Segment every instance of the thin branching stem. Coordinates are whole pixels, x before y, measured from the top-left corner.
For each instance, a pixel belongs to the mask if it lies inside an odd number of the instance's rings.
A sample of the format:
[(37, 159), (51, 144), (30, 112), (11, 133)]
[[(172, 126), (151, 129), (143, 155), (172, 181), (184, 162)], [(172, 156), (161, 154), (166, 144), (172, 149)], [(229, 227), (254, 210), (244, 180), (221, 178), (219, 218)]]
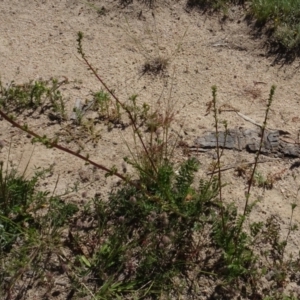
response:
[(98, 74), (94, 68), (90, 63), (86, 57), (82, 49), (82, 45), (81, 43), (83, 36), (84, 35), (80, 32), (79, 31), (77, 40), (78, 42), (78, 51), (84, 61), (88, 67), (92, 72), (94, 75), (103, 86), (114, 99), (126, 112), (127, 113), (133, 127), (134, 131), (134, 132), (138, 137), (153, 169), (157, 174), (157, 170), (154, 162), (147, 148), (139, 131), (138, 127), (136, 123), (136, 119), (128, 107), (122, 103), (119, 99)]
[(219, 193), (219, 197), (221, 204), (221, 211), (222, 225), (223, 231), (225, 234), (226, 230), (224, 215), (224, 211), (222, 193), (222, 183), (221, 164), (221, 155), (219, 141), (219, 131), (218, 122), (219, 122), (218, 118), (218, 114), (216, 102), (216, 94), (217, 90), (216, 86), (213, 86), (212, 89), (213, 101), (212, 99), (213, 105), (213, 111), (215, 124), (216, 140), (216, 145), (217, 163), (217, 167), (216, 165), (218, 177)]
[(259, 146), (259, 150), (257, 151), (254, 163), (254, 166), (248, 184), (248, 186), (246, 194), (246, 200), (243, 214), (244, 216), (246, 215), (249, 203), (250, 193), (253, 182), (254, 177), (259, 161), (259, 159), (264, 142), (264, 138), (267, 124), (268, 117), (270, 109), (273, 99), (276, 87), (275, 85), (272, 85), (269, 96), (263, 124), (261, 127), (261, 137)]

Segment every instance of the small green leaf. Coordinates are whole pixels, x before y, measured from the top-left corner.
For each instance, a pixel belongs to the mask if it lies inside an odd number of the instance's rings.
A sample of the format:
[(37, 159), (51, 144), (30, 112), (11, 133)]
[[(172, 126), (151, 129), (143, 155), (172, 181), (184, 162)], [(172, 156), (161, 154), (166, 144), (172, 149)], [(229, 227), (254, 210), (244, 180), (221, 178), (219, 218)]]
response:
[(80, 258), (80, 259), (86, 266), (90, 268), (91, 266), (90, 262), (88, 260), (85, 256), (82, 255)]

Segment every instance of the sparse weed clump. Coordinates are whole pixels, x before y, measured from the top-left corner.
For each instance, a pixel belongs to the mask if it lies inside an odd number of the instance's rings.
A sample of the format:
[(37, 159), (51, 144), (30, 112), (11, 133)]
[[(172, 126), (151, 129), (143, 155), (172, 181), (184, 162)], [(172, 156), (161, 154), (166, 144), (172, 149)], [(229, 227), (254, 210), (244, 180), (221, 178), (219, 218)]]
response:
[(299, 1), (291, 0), (211, 0), (187, 0), (187, 7), (197, 7), (204, 10), (222, 11), (225, 18), (228, 14), (228, 10), (231, 5), (243, 5), (247, 15), (252, 16), (259, 28), (265, 27), (268, 34), (268, 43), (272, 51), (277, 52), (284, 52), (296, 54), (300, 44), (300, 19), (299, 14), (300, 10)]
[[(99, 289), (98, 296), (112, 300), (118, 296), (129, 294), (129, 290), (134, 290), (139, 299), (144, 295), (156, 297), (173, 290), (172, 282), (176, 276), (182, 276), (197, 260), (199, 247), (194, 237), (195, 233), (203, 230), (207, 218), (204, 213), (209, 211), (212, 202), (216, 196), (217, 186), (215, 182), (211, 183), (202, 181), (197, 189), (192, 188), (193, 177), (198, 167), (198, 162), (194, 159), (190, 159), (181, 166), (177, 174), (175, 174), (172, 165), (165, 164), (159, 167), (156, 182), (150, 181), (142, 190), (127, 186), (112, 194), (108, 203), (104, 204), (99, 198), (95, 200), (96, 209), (99, 221), (98, 228), (103, 240), (102, 244), (98, 245), (89, 261), (89, 266), (85, 266), (88, 272), (99, 282), (100, 286), (106, 286), (106, 290)], [(113, 287), (118, 283), (118, 290)]]
[(33, 219), (28, 211), (31, 204), (34, 200), (34, 189), (37, 181), (37, 177), (34, 177), (30, 180), (26, 180), (13, 169), (9, 171), (5, 171), (3, 162), (0, 162), (0, 219), (1, 237), (0, 244), (1, 252), (9, 250), (12, 246), (19, 235), (23, 233), (19, 225), (25, 222), (33, 223)]
[(62, 84), (66, 83), (67, 79), (60, 82), (56, 79), (54, 79), (47, 81), (43, 80), (33, 81), (20, 85), (13, 82), (8, 86), (4, 86), (0, 80), (0, 105), (8, 114), (13, 113), (19, 114), (27, 110), (29, 110), (31, 114), (38, 109), (42, 111), (47, 111), (50, 119), (65, 120), (66, 118), (65, 103), (60, 91), (59, 88)]
[(252, 0), (250, 6), (251, 11), (256, 19), (258, 23), (267, 25), (267, 27), (271, 28), (273, 32), (272, 36), (274, 40), (278, 42), (283, 48), (289, 51), (294, 50), (299, 48), (300, 42), (300, 6), (298, 1), (290, 0), (268, 0), (264, 1)]
[[(293, 293), (285, 295), (284, 288), (287, 281), (299, 272), (299, 258), (287, 257), (286, 250), (291, 232), (297, 229), (292, 220), (296, 204), (292, 205), (291, 219), (286, 237), (282, 238), (280, 234), (280, 226), (272, 216), (265, 221), (253, 222), (249, 217), (258, 200), (250, 198), (253, 184), (267, 186), (265, 180), (257, 170), (258, 163), (269, 112), (274, 97), (275, 87), (271, 88), (264, 121), (261, 127), (261, 141), (252, 169), (247, 171), (249, 175), (243, 210), (239, 210), (235, 203), (224, 199), (224, 185), (222, 171), (223, 144), (218, 139), (221, 125), (227, 133), (227, 123), (220, 120), (217, 98), (217, 88), (213, 86), (211, 105), (215, 123), (215, 134), (217, 138), (216, 157), (212, 163), (213, 175), (194, 181), (201, 164), (193, 155), (176, 165), (173, 160), (177, 140), (171, 139), (170, 129), (175, 117), (175, 111), (170, 99), (163, 109), (159, 107), (152, 109), (145, 103), (139, 105), (136, 94), (122, 102), (97, 73), (86, 57), (82, 46), (83, 34), (78, 33), (78, 52), (86, 64), (103, 86), (100, 91), (92, 94), (91, 109), (98, 111), (101, 121), (125, 115), (133, 131), (134, 149), (128, 144), (130, 155), (123, 159), (135, 169), (135, 176), (120, 174), (116, 168), (98, 164), (86, 156), (60, 145), (57, 140), (39, 136), (28, 127), (21, 125), (1, 109), (0, 115), (14, 126), (30, 134), (35, 142), (66, 152), (104, 171), (106, 176), (117, 176), (123, 183), (110, 191), (108, 202), (97, 195), (82, 208), (48, 192), (40, 192), (35, 186), (45, 171), (38, 172), (29, 181), (15, 171), (8, 172), (1, 163), (0, 174), (0, 220), (1, 272), (0, 277), (2, 296), (8, 299), (24, 299), (33, 279), (37, 280), (44, 289), (45, 299), (51, 292), (57, 275), (65, 276), (70, 290), (66, 298), (86, 296), (92, 299), (153, 299), (178, 298), (189, 293), (199, 300), (205, 287), (211, 285), (211, 290), (205, 293), (208, 299), (296, 299)], [(12, 95), (11, 91), (5, 90), (6, 95)]]
[[(66, 203), (58, 197), (51, 196), (49, 192), (42, 192), (37, 189), (37, 185), (39, 181), (50, 170), (36, 170), (35, 175), (30, 179), (26, 179), (24, 175), (20, 175), (14, 167), (10, 169), (1, 162), (0, 167), (0, 232), (1, 236), (0, 241), (0, 297), (3, 299), (25, 299), (31, 281), (37, 281), (42, 280), (49, 270), (55, 266), (54, 261), (50, 261), (50, 257), (54, 256), (58, 257), (62, 248), (61, 237), (63, 227), (67, 224), (73, 216), (78, 210), (77, 206), (71, 203)], [(20, 279), (24, 283), (23, 287), (19, 289)]]

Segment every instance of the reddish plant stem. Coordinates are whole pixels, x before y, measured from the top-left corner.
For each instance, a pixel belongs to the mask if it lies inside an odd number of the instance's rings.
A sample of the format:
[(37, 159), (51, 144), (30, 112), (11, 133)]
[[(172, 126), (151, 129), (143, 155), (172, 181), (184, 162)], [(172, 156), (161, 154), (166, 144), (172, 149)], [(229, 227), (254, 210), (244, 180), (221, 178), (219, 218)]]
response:
[(81, 55), (84, 61), (95, 76), (104, 87), (119, 105), (125, 110), (129, 117), (133, 127), (134, 131), (137, 135), (148, 158), (154, 171), (157, 173), (156, 167), (142, 138), (136, 125), (134, 117), (133, 117), (131, 112), (119, 99), (114, 93), (106, 84), (102, 79), (97, 73), (96, 71), (86, 58), (85, 55)]
[[(104, 171), (108, 173), (112, 171), (108, 168), (91, 160), (88, 158), (76, 152), (62, 146), (54, 142), (48, 141), (47, 140), (47, 145), (48, 145), (53, 148), (56, 148), (79, 158)], [(2, 111), (0, 109), (0, 116), (2, 117), (11, 124), (15, 127), (16, 127), (36, 138), (41, 140), (43, 139), (41, 136), (19, 124), (13, 120), (6, 114)], [(121, 174), (117, 172), (115, 172), (112, 174), (118, 177), (124, 181), (128, 182), (128, 179)], [(129, 183), (136, 187), (139, 187), (134, 184), (134, 183), (129, 181)]]

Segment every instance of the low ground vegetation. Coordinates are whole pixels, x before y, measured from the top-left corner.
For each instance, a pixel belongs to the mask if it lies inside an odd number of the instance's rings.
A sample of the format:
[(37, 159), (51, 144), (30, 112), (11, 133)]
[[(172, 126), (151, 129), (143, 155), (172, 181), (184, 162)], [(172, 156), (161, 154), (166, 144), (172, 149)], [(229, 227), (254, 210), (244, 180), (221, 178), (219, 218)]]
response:
[[(228, 11), (232, 5), (241, 5), (245, 11), (245, 17), (254, 20), (256, 32), (264, 31), (268, 38), (268, 42), (269, 50), (275, 53), (277, 52), (284, 53), (295, 56), (299, 48), (300, 42), (300, 3), (296, 0), (187, 0), (186, 4), (188, 8), (197, 8), (209, 12), (222, 11), (225, 20), (228, 15)], [(143, 1), (151, 7), (159, 6), (159, 0), (154, 1)], [(121, 3), (126, 4), (132, 3), (132, 1), (125, 1), (121, 0)]]
[[(255, 34), (261, 35), (262, 33), (267, 37), (267, 41), (266, 45), (269, 51), (273, 54), (279, 54), (284, 57), (289, 61), (295, 58), (299, 54), (300, 38), (300, 6), (299, 1), (295, 0), (187, 0), (185, 6), (189, 9), (198, 9), (207, 13), (221, 12), (223, 16), (223, 22), (227, 19), (230, 8), (234, 5), (239, 5), (244, 9), (245, 15), (245, 19), (249, 21), (252, 20)], [(166, 61), (158, 61), (155, 59), (152, 64), (146, 63), (144, 67), (144, 72), (161, 72), (165, 65)], [(153, 9), (162, 3), (158, 0), (137, 0), (152, 9)], [(134, 0), (118, 0), (122, 7), (133, 4)], [(99, 8), (90, 4), (90, 6), (97, 10), (98, 14), (105, 14), (105, 7)]]

